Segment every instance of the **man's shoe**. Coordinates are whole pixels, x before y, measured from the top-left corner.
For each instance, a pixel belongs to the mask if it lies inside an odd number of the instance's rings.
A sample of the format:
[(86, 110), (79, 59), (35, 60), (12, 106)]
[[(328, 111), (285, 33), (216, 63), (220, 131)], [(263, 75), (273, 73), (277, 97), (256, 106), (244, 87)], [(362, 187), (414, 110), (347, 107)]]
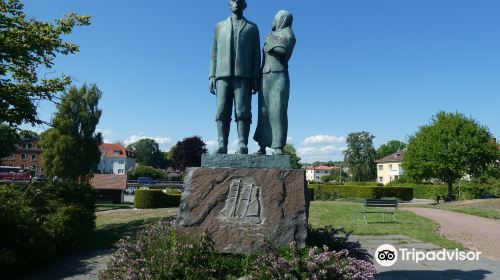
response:
[(248, 147), (244, 146), (245, 145), (240, 145), (237, 150), (236, 153), (237, 154), (248, 154)]
[(219, 147), (215, 152), (215, 154), (227, 154), (227, 147)]

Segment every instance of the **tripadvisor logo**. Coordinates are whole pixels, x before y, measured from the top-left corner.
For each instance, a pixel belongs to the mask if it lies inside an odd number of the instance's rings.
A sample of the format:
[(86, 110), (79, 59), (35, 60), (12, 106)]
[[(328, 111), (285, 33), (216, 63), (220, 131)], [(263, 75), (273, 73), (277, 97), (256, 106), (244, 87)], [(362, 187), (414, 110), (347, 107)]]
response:
[(384, 267), (388, 267), (392, 266), (397, 262), (398, 258), (398, 253), (395, 247), (389, 244), (384, 244), (380, 246), (376, 249), (375, 255), (375, 259), (378, 264)]
[(383, 244), (377, 248), (374, 256), (377, 263), (384, 267), (389, 267), (394, 265), (398, 260), (403, 261), (408, 261), (418, 263), (424, 261), (478, 261), (481, 254), (481, 252), (467, 251), (461, 251), (457, 249), (453, 250), (447, 250), (445, 249), (429, 251), (416, 250), (415, 248), (410, 249), (408, 248), (401, 248), (398, 250), (393, 246), (389, 244)]

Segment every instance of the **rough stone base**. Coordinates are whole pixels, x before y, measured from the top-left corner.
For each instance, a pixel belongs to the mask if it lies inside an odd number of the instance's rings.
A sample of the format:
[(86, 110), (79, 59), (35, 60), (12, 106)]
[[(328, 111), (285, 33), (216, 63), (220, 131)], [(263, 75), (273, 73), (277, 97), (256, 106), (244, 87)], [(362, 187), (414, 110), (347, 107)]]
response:
[(309, 200), (307, 200), (305, 174), (304, 170), (221, 168), (193, 168), (188, 170), (178, 216), (177, 225), (195, 233), (207, 232), (213, 241), (216, 251), (228, 253), (246, 253), (260, 250), (266, 248), (266, 241), (276, 246), (285, 245), (295, 240), (300, 248), (304, 246), (307, 233)]
[(291, 169), (290, 156), (286, 155), (254, 155), (250, 154), (246, 155), (238, 154), (203, 154), (201, 161), (201, 167), (208, 168), (263, 168), (270, 169), (274, 168), (279, 169)]

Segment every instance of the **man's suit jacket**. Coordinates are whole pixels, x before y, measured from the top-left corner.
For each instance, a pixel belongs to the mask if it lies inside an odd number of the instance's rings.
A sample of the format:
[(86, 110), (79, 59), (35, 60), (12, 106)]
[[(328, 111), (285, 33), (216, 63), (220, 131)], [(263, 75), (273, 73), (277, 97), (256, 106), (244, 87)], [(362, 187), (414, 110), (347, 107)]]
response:
[(259, 31), (257, 25), (243, 18), (239, 30), (239, 38), (234, 47), (234, 71), (232, 63), (231, 53), (233, 30), (231, 16), (229, 18), (221, 22), (216, 25), (212, 51), (211, 55), (210, 70), (209, 76), (217, 78), (232, 77), (232, 76), (250, 79), (254, 79), (260, 77), (260, 69), (261, 59)]

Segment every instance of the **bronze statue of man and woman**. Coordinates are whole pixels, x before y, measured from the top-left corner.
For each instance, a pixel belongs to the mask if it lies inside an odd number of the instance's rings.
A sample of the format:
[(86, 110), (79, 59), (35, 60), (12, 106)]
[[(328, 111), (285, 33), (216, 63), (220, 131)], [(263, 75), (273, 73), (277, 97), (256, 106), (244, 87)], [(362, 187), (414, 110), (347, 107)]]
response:
[(243, 12), (247, 6), (246, 0), (228, 0), (231, 16), (216, 25), (211, 56), (210, 66), (209, 83), (210, 92), (215, 95), (217, 100), (216, 117), (218, 136), (218, 147), (215, 153), (226, 154), (232, 114), (233, 102), (238, 134), (238, 143), (237, 154), (248, 154), (248, 139), (252, 120), (251, 105), (252, 95), (258, 93), (258, 120), (254, 138), (260, 148), (255, 154), (266, 155), (266, 147), (274, 149), (274, 154), (278, 155), (283, 154), (283, 148), (286, 143), (288, 127), (288, 119), (287, 114), (290, 89), (290, 83), (288, 71), (288, 62), (292, 55), (296, 40), (292, 29), (293, 15), (286, 11), (279, 11), (275, 17), (272, 26), (272, 31), (266, 38), (262, 53), (262, 65), (261, 60), (260, 40), (258, 26), (243, 17)]

